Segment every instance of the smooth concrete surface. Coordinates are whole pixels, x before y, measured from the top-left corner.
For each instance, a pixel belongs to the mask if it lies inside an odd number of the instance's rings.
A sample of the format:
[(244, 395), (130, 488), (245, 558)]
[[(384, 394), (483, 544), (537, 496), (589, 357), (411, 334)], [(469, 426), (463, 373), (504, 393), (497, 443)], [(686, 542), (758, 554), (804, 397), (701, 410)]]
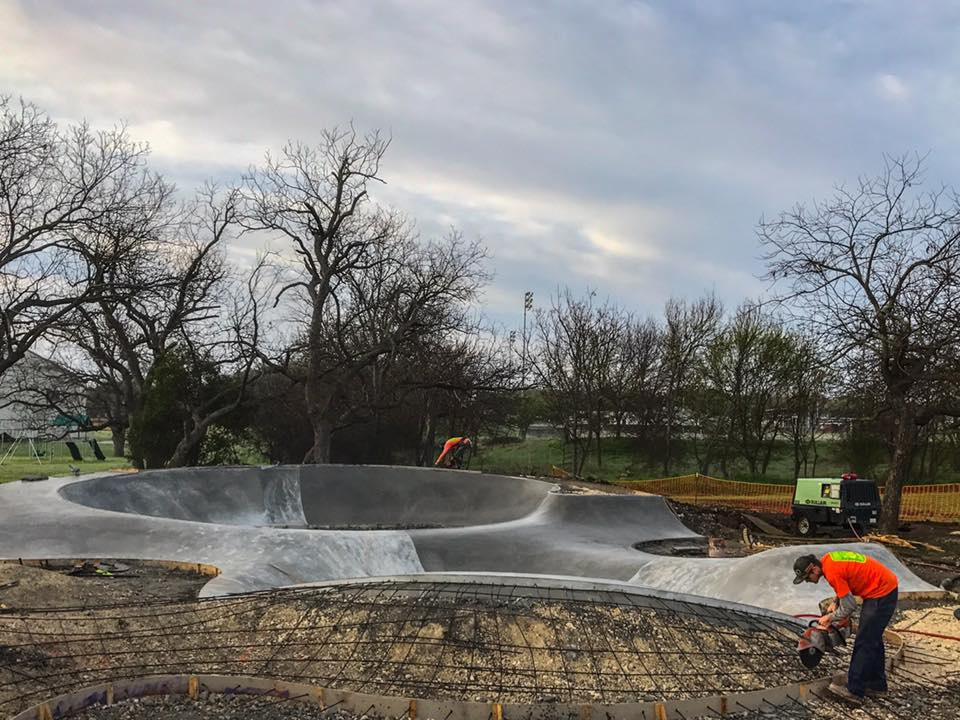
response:
[(266, 525), (283, 527), (406, 526), (435, 526), (452, 527), (501, 522), (521, 518), (536, 510), (553, 486), (531, 479), (413, 467), (315, 465), (309, 466), (243, 467), (210, 467), (111, 475), (65, 485), (60, 493), (71, 502), (105, 510), (184, 520), (235, 525)]
[[(674, 558), (634, 550), (633, 544), (651, 540), (703, 540), (679, 521), (661, 497), (649, 495), (558, 494), (552, 484), (534, 480), (428, 468), (329, 465), (256, 468), (200, 468), (0, 484), (0, 558), (105, 557), (178, 560), (213, 564), (223, 571), (202, 590), (205, 596), (322, 581), (435, 572), (513, 573), (546, 576), (618, 581), (793, 613), (814, 612), (819, 599), (829, 594), (829, 586), (792, 585), (792, 560), (805, 552), (824, 552), (839, 545), (784, 547), (740, 559)], [(912, 574), (881, 546), (843, 546), (876, 556), (897, 571), (905, 590), (936, 590)], [(349, 530), (342, 527), (405, 527), (409, 529)], [(298, 529), (310, 525), (332, 529)]]
[(478, 571), (495, 569), (504, 572), (565, 575), (630, 580), (646, 556), (631, 547), (638, 542), (663, 539), (694, 540), (701, 537), (683, 525), (658, 495), (583, 495), (550, 493), (533, 513), (517, 521), (465, 528), (454, 534), (444, 530), (415, 530), (409, 531), (426, 571)]
[(873, 543), (833, 543), (776, 548), (742, 558), (670, 558), (659, 556), (647, 556), (629, 582), (652, 587), (668, 588), (674, 592), (719, 597), (732, 602), (765, 607), (792, 614), (818, 614), (819, 600), (835, 594), (827, 582), (794, 584), (792, 566), (797, 557), (807, 554), (820, 556), (837, 549), (857, 552), (877, 559), (897, 574), (901, 592), (936, 591), (935, 587), (918, 578), (884, 546)]

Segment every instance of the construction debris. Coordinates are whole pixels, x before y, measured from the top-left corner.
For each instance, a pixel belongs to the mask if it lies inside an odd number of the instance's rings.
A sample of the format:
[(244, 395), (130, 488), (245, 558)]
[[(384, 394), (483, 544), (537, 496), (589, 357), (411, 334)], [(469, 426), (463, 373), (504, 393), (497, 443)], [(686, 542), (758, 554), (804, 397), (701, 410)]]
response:
[(920, 541), (908, 541), (896, 535), (888, 535), (872, 533), (862, 537), (865, 542), (876, 542), (881, 544), (915, 550), (921, 548), (940, 553), (946, 552), (941, 547)]
[(755, 526), (759, 531), (769, 536), (786, 538), (791, 536), (783, 531), (764, 520), (754, 515), (743, 513), (741, 516)]

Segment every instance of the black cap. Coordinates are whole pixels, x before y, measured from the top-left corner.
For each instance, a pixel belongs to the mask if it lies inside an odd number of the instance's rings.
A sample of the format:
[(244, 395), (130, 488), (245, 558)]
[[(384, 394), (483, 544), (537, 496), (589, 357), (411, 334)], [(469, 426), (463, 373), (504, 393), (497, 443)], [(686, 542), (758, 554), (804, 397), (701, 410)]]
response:
[(815, 555), (809, 554), (797, 558), (793, 566), (795, 577), (793, 581), (794, 584), (800, 584), (806, 579), (809, 566), (818, 564), (818, 559)]

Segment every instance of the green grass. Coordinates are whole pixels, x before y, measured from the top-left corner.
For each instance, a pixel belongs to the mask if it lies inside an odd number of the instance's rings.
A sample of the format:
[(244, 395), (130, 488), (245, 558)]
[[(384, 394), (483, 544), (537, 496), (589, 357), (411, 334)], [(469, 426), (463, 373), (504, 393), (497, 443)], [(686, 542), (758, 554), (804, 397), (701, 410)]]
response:
[[(486, 471), (506, 474), (549, 475), (552, 465), (570, 470), (572, 457), (569, 447), (565, 449), (560, 438), (530, 438), (523, 442), (490, 445), (481, 443), (470, 467)], [(657, 479), (664, 476), (662, 464), (650, 461), (638, 451), (635, 440), (631, 438), (603, 438), (603, 467), (597, 466), (595, 454), (591, 453), (582, 472), (583, 477), (604, 481)], [(839, 442), (828, 439), (818, 441), (818, 459), (815, 471), (816, 476), (838, 476), (845, 472), (854, 471), (863, 476), (882, 478), (886, 469), (882, 464), (871, 467), (851, 467)], [(792, 448), (783, 442), (776, 447), (765, 476), (757, 480), (768, 483), (791, 484), (795, 481)], [(700, 468), (689, 447), (680, 447), (680, 458), (673, 462), (668, 475), (673, 476), (696, 473)], [(753, 481), (745, 463), (739, 460), (730, 464), (730, 480)], [(936, 482), (956, 482), (960, 480), (957, 473), (943, 472)], [(722, 478), (719, 467), (711, 467), (708, 474)]]
[[(73, 461), (67, 449), (62, 441), (52, 441), (48, 443), (38, 443), (37, 449), (43, 453), (39, 461), (31, 455), (29, 445), (19, 444), (15, 451), (0, 464), (0, 483), (15, 481), (29, 475), (37, 475), (58, 476), (71, 474), (70, 465), (80, 468), (82, 474), (129, 468), (131, 463), (125, 458), (112, 457), (112, 446), (108, 438), (97, 437), (107, 459), (103, 461), (96, 460), (86, 442), (76, 441), (84, 458), (82, 462)], [(4, 443), (0, 449), (0, 458), (5, 456), (11, 445)]]
[[(549, 475), (553, 466), (570, 470), (572, 459), (571, 450), (558, 438), (530, 438), (523, 442), (493, 445), (481, 444), (472, 467), (489, 472), (508, 474)], [(611, 482), (621, 479), (646, 479), (662, 476), (655, 468), (649, 467), (645, 461), (632, 447), (635, 443), (628, 439), (605, 438), (603, 444), (603, 466), (598, 467), (594, 452), (587, 460), (582, 473), (584, 477), (592, 477), (601, 481)]]

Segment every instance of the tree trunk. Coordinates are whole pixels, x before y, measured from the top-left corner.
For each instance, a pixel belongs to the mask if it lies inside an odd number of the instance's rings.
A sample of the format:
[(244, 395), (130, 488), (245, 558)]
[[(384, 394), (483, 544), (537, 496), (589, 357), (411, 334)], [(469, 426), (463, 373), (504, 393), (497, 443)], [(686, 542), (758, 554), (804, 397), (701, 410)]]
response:
[(598, 418), (597, 428), (595, 429), (596, 443), (596, 457), (597, 461), (598, 469), (602, 469), (602, 459), (601, 436), (601, 432), (602, 422)]
[(420, 436), (421, 439), (418, 451), (417, 466), (431, 466), (435, 458), (433, 455), (436, 445), (435, 417), (431, 408), (428, 407), (425, 418), (422, 422), (424, 427)]
[(193, 464), (199, 452), (200, 446), (205, 438), (207, 428), (208, 424), (198, 424), (194, 423), (189, 430), (186, 430), (177, 445), (171, 458), (165, 463), (165, 467), (170, 468), (184, 467)]
[(672, 458), (672, 420), (670, 416), (668, 417), (665, 429), (664, 449), (663, 468), (663, 476), (668, 476)]
[(306, 453), (303, 460), (303, 464), (328, 464), (330, 461), (330, 456), (332, 436), (332, 424), (322, 419), (315, 421), (312, 417), (311, 422), (313, 426), (314, 442), (310, 449)]
[(761, 463), (761, 478), (765, 478), (772, 457), (773, 445), (772, 441), (765, 447)]
[(705, 475), (709, 475), (710, 466), (713, 461), (714, 449), (712, 445), (708, 444), (704, 452), (702, 460), (698, 463), (700, 470), (700, 474)]
[(124, 457), (125, 450), (126, 430), (127, 430), (126, 426), (116, 425), (110, 426), (113, 448), (113, 456), (118, 457)]
[[(303, 464), (326, 464), (330, 462), (330, 458), (333, 424), (330, 418), (330, 412), (333, 401), (331, 388), (317, 374), (313, 369), (322, 363), (322, 357), (311, 357), (311, 366), (306, 379), (304, 388), (306, 409), (313, 434), (313, 444), (306, 453), (303, 459)], [(315, 344), (319, 345), (319, 340), (314, 340)]]
[(909, 475), (915, 450), (918, 431), (913, 410), (904, 402), (899, 405), (897, 416), (897, 426), (894, 433), (893, 452), (885, 486), (881, 521), (879, 527), (881, 533), (892, 534), (896, 532), (899, 522), (902, 489)]
[(915, 469), (915, 473), (918, 478), (923, 478), (926, 476), (925, 469), (925, 465), (927, 457), (929, 444), (929, 438), (924, 438), (919, 444), (919, 457), (916, 457), (916, 462), (917, 466)]

